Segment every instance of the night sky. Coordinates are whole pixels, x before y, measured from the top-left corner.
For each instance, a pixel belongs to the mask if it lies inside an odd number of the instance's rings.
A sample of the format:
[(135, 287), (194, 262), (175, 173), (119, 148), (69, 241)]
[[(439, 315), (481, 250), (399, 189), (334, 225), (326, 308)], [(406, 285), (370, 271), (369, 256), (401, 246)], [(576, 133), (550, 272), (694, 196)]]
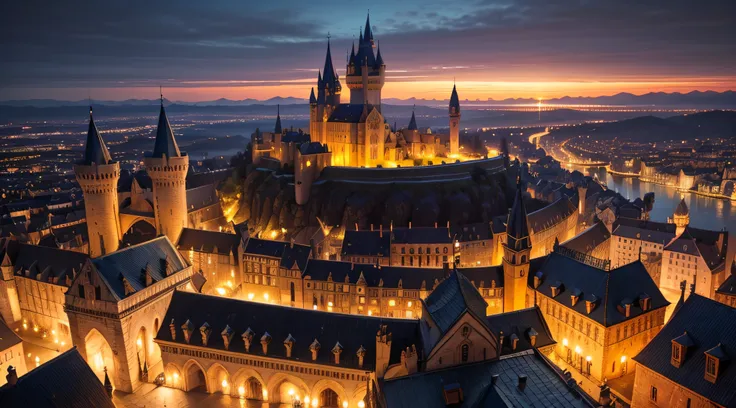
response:
[(727, 90), (736, 88), (736, 0), (507, 0), (503, 1), (379, 0), (361, 3), (293, 0), (253, 1), (154, 0), (58, 1), (17, 0), (5, 2), (0, 10), (0, 100), (37, 98), (86, 99), (89, 94), (95, 99), (157, 98), (159, 84), (164, 86), (167, 99), (192, 101), (225, 98), (236, 99), (287, 96), (308, 97), (309, 88), (316, 83), (317, 70), (323, 66), (328, 32), (331, 36), (333, 59), (340, 75), (344, 74), (346, 50), (365, 22), (368, 5), (375, 39), (379, 41), (389, 76), (383, 97), (447, 99), (454, 78), (463, 99), (520, 97), (597, 96), (626, 91), (639, 94), (651, 91)]

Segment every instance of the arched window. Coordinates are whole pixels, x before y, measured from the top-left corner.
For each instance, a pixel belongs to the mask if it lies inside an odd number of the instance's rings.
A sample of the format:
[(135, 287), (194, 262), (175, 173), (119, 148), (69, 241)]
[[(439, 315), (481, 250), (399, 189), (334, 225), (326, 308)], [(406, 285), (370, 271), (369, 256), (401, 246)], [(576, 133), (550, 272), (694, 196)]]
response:
[(521, 258), (521, 263), (526, 263), (526, 255), (522, 255)]
[(463, 344), (461, 348), (462, 356), (462, 361), (463, 363), (468, 362), (469, 349), (469, 345), (467, 344)]

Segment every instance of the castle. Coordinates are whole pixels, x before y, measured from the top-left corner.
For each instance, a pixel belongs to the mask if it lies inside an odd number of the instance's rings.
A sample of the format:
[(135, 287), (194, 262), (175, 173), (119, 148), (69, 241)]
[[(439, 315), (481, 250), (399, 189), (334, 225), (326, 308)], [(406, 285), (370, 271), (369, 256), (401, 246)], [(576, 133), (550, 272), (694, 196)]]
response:
[(460, 159), (459, 129), (461, 116), (459, 98), (455, 85), (452, 91), (449, 106), (449, 134), (443, 135), (419, 131), (414, 113), (406, 129), (392, 129), (382, 114), (381, 92), (386, 80), (386, 65), (375, 40), (368, 15), (364, 31), (360, 33), (357, 48), (353, 45), (347, 61), (345, 82), (350, 90), (350, 103), (341, 103), (342, 84), (333, 64), (329, 39), (324, 66), (318, 74), (317, 92), (312, 88), (309, 100), (310, 110), (309, 135), (283, 129), (279, 114), (273, 132), (256, 132), (253, 136), (253, 163), (260, 164), (264, 158), (270, 158), (278, 162), (280, 167), (294, 168), (297, 203), (304, 204), (308, 199), (311, 185), (320, 175), (322, 168), (329, 166), (358, 167), (385, 167), (412, 166), (419, 161), (423, 164), (434, 164), (433, 159), (442, 157), (446, 161)]

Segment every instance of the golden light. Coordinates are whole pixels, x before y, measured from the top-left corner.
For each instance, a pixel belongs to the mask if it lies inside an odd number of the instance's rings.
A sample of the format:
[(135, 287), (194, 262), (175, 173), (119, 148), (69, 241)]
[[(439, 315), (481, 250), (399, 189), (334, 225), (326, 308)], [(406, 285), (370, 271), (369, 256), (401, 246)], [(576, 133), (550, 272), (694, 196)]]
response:
[(586, 357), (586, 361), (589, 362), (593, 361), (592, 360), (592, 358), (590, 355)]
[(166, 377), (166, 382), (169, 383), (171, 382), (171, 377)]
[(179, 374), (175, 372), (173, 375), (174, 383), (176, 383), (177, 382), (179, 378)]
[(312, 407), (316, 407), (315, 408), (318, 406), (318, 399), (316, 398), (314, 398), (311, 403)]
[(313, 305), (313, 310), (317, 310), (318, 308), (318, 306), (317, 305)]
[(235, 273), (234, 270), (231, 269), (231, 277), (233, 278), (235, 277)]
[(51, 333), (52, 335), (56, 335), (56, 330), (52, 330)]
[(333, 307), (334, 305), (332, 301), (328, 301), (328, 305), (329, 307)]
[(254, 298), (254, 293), (248, 293), (247, 298), (248, 296), (248, 300), (253, 300)]
[(37, 355), (35, 358), (35, 364), (37, 368), (40, 364), (40, 359)]
[(227, 388), (228, 386), (229, 385), (227, 380), (225, 379), (223, 379), (221, 384), (223, 388)]
[(346, 408), (348, 407), (348, 403), (347, 401), (343, 401), (342, 406), (344, 407), (342, 408)]
[(363, 402), (362, 400), (358, 402), (357, 407), (360, 408), (364, 408), (365, 406), (364, 400)]
[(26, 329), (28, 328), (27, 322), (26, 324), (24, 321), (23, 326), (23, 328)]
[(136, 344), (138, 348), (141, 348), (143, 344), (141, 338), (139, 338), (136, 340)]
[(390, 301), (389, 299), (389, 306), (393, 307), (393, 305), (394, 307), (396, 303), (395, 300), (391, 299)]
[(289, 389), (288, 391), (288, 395), (293, 396), (295, 393), (294, 389)]
[(575, 347), (575, 351), (577, 354), (581, 354), (581, 350), (582, 351), (580, 347), (581, 346), (577, 346)]
[(413, 303), (412, 301), (408, 301), (407, 305), (408, 307), (412, 307)]
[(63, 341), (62, 340), (60, 344), (63, 348), (65, 346), (65, 342)]
[(226, 283), (226, 287), (227, 286), (231, 288), (233, 287), (233, 285), (232, 281), (227, 281)]
[(262, 389), (263, 399), (266, 400), (268, 399), (268, 391), (264, 389), (263, 391)]
[(625, 363), (627, 359), (627, 358), (624, 354), (620, 359), (621, 363)]
[(304, 402), (307, 406), (308, 404), (309, 406), (310, 400), (309, 396), (305, 396), (304, 401)]
[(220, 287), (218, 287), (217, 289), (216, 287), (216, 292), (220, 295), (222, 296), (225, 295), (226, 292), (224, 288)]
[(370, 309), (368, 312), (368, 316), (372, 316), (372, 312)]
[(33, 329), (34, 332), (38, 332), (39, 330), (40, 329), (36, 326), (34, 326)]
[(59, 340), (58, 339), (54, 339), (54, 343), (57, 344), (59, 344)]
[(268, 293), (264, 293), (264, 295), (263, 296), (266, 301), (270, 300), (269, 299), (269, 295)]
[(286, 234), (287, 233), (287, 229), (285, 228), (281, 228), (281, 230), (282, 234)]
[(270, 235), (272, 239), (275, 239), (277, 235), (277, 233), (274, 229), (274, 231), (272, 231)]
[(297, 394), (298, 395), (294, 395), (296, 396), (294, 397), (297, 402), (301, 401), (300, 400), (300, 396)]
[(242, 385), (238, 387), (238, 394), (242, 397), (243, 397), (245, 393), (245, 389)]
[(460, 245), (459, 241), (456, 241), (455, 244), (455, 248), (459, 248), (460, 246)]
[(568, 340), (567, 338), (563, 338), (563, 346), (567, 347), (569, 343), (568, 344)]
[(307, 160), (306, 165), (307, 167), (311, 167), (311, 161), (309, 160)]

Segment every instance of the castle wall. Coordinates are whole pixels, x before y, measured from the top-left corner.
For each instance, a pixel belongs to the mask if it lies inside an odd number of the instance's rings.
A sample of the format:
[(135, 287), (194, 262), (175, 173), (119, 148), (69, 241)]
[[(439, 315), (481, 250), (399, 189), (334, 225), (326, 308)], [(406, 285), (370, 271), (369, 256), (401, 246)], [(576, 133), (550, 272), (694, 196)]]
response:
[(90, 256), (94, 258), (117, 250), (121, 237), (117, 191), (117, 187), (119, 176), (119, 163), (113, 163), (104, 165), (93, 164), (88, 166), (84, 165), (75, 165), (74, 169), (78, 183), (83, 190), (89, 240)]

